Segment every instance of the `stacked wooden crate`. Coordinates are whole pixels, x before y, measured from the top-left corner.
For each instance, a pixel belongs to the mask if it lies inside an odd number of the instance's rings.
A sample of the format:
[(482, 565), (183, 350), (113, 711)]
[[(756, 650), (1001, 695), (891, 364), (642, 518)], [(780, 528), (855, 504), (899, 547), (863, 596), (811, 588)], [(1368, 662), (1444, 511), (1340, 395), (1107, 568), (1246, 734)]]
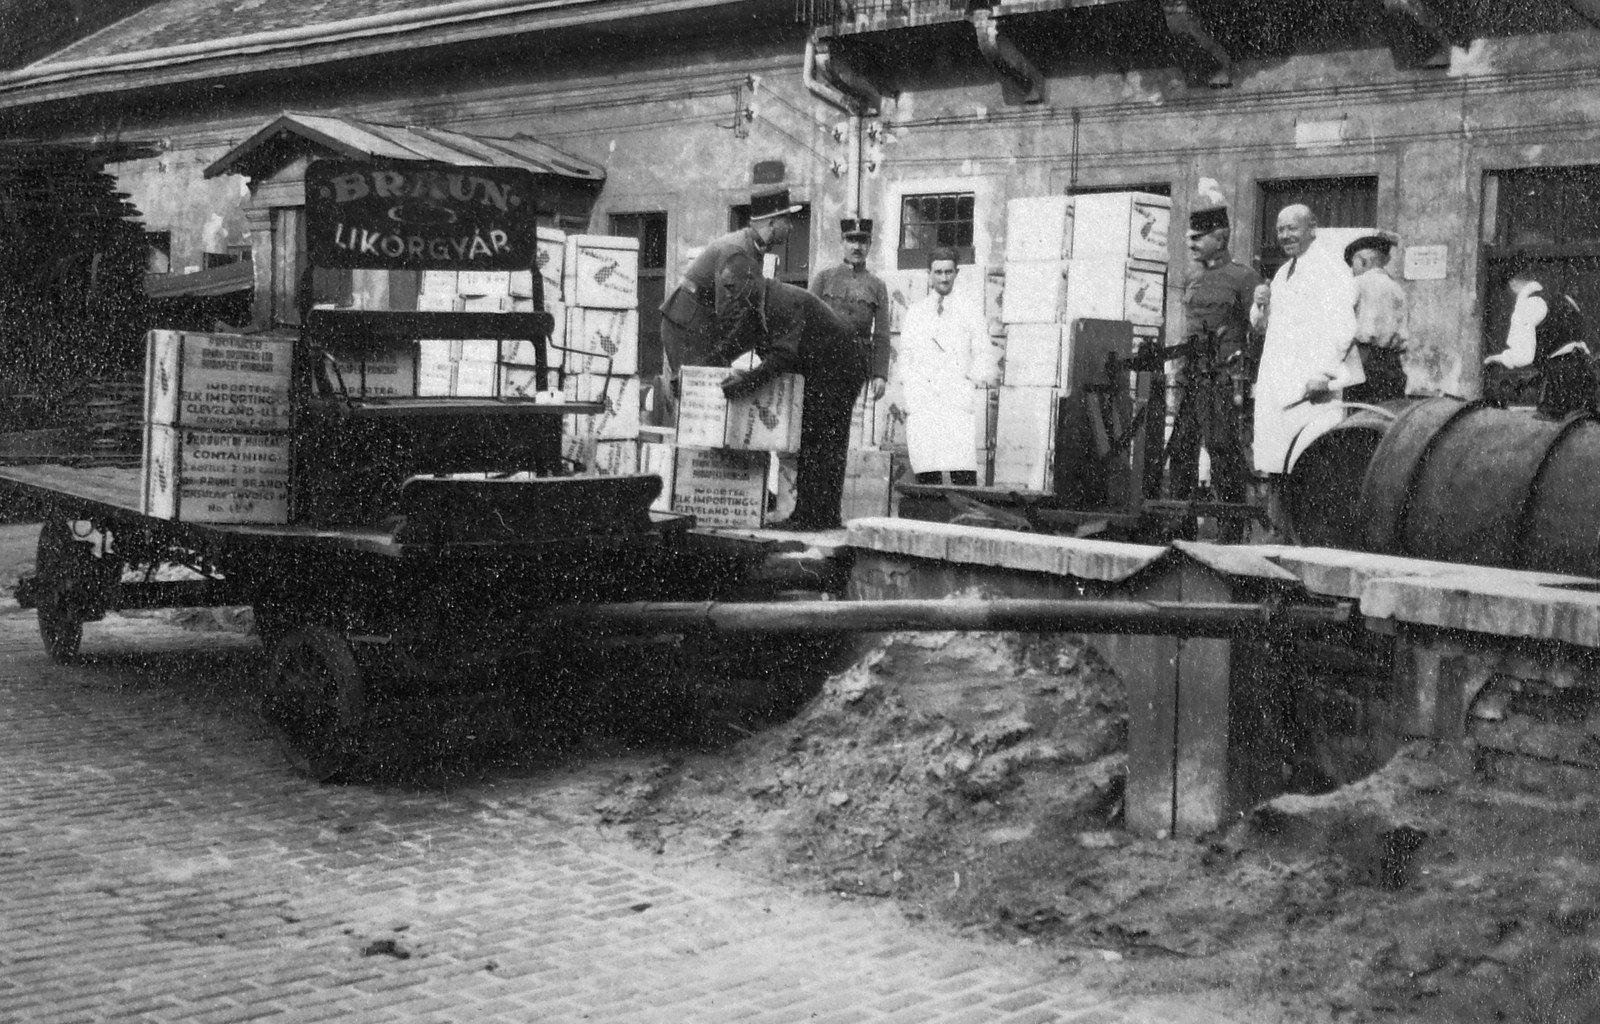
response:
[(567, 416), (564, 432), (564, 455), (584, 470), (611, 473), (637, 473), (640, 414), (638, 283), (639, 242), (633, 238), (593, 235), (567, 236), (562, 256), (560, 297), (565, 310), (559, 346), (562, 387), (568, 400), (605, 403), (602, 413)]
[(1052, 488), (1053, 456), (1057, 406), (1062, 383), (1063, 327), (1074, 220), (1073, 199), (1066, 196), (1016, 198), (1007, 203), (1007, 236), (1002, 318), (1006, 328), (1006, 351), (996, 419), (993, 478), (994, 485), (1046, 492)]
[(190, 522), (279, 524), (288, 522), (290, 463), (290, 385), (293, 341), (252, 336), (155, 330), (147, 335), (141, 474), (141, 512), (154, 517)]
[(1074, 197), (1052, 196), (1015, 199), (1008, 203), (1005, 289), (1002, 307), (1007, 335), (1004, 373), (996, 422), (994, 485), (1053, 492), (1054, 449), (1060, 398), (1086, 383), (1072, 379), (1074, 331), (1083, 320), (1125, 321), (1143, 330), (1158, 330), (1164, 319), (1170, 199), (1134, 191)]
[[(669, 441), (641, 445), (641, 471), (660, 473), (665, 486), (663, 508), (694, 515), (701, 525), (731, 527), (761, 527), (766, 517), (769, 476), (776, 475), (781, 493), (785, 467), (792, 473), (793, 463), (779, 465), (780, 459), (799, 450), (805, 379), (795, 374), (781, 374), (755, 393), (732, 401), (724, 397), (720, 386), (736, 370), (722, 367), (686, 366), (681, 369), (678, 426)], [(784, 503), (780, 496), (778, 512)]]

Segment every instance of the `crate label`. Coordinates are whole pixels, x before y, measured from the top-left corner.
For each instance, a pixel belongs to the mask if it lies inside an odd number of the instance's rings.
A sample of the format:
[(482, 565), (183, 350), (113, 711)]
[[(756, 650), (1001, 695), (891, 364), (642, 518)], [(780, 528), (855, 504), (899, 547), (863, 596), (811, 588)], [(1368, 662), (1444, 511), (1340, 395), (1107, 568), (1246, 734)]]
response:
[(285, 430), (290, 426), (289, 391), (294, 341), (240, 335), (154, 330), (147, 335), (144, 418), (147, 422), (225, 430)]
[(728, 402), (721, 392), (721, 382), (735, 371), (725, 367), (683, 366), (680, 373), (680, 393), (678, 407), (677, 440), (679, 444), (689, 448), (722, 448), (725, 442)]
[(290, 475), (290, 447), (287, 433), (250, 433), (207, 431), (151, 424), (147, 426), (141, 479), (141, 512), (151, 516), (190, 522), (279, 524), (288, 522), (288, 486)]
[(792, 453), (798, 451), (804, 392), (804, 378), (794, 374), (780, 374), (753, 394), (728, 402), (725, 442), (727, 447), (740, 450)]
[(672, 511), (695, 515), (698, 526), (755, 528), (762, 524), (766, 506), (768, 457), (763, 453), (706, 449), (678, 448), (675, 460)]
[(570, 355), (587, 355), (593, 357), (592, 362), (604, 361), (609, 365), (602, 372), (617, 374), (633, 374), (638, 372), (638, 350), (639, 318), (636, 310), (597, 309), (571, 306), (567, 311), (565, 343)]
[(609, 236), (568, 236), (565, 257), (564, 277), (566, 284), (562, 298), (572, 305), (597, 308), (631, 309), (637, 307), (638, 291), (638, 244), (636, 240)]

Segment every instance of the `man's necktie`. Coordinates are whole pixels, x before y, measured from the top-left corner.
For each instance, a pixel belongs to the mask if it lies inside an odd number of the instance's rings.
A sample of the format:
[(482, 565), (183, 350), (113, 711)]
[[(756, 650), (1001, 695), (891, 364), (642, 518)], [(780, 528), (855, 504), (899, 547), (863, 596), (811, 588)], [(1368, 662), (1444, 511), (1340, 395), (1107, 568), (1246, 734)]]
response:
[(943, 297), (941, 294), (936, 301), (936, 315), (942, 315), (943, 307)]
[(1286, 275), (1286, 279), (1293, 278), (1297, 263), (1297, 257), (1293, 257), (1290, 262)]

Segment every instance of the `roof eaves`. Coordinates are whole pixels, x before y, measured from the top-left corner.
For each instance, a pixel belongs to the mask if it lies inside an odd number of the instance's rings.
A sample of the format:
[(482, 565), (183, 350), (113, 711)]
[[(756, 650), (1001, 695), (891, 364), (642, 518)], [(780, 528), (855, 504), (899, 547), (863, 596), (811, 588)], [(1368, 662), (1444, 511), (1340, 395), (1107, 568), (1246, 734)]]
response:
[[(288, 67), (460, 41), (551, 30), (580, 24), (634, 19), (655, 14), (729, 5), (742, 0), (460, 0), (423, 9), (350, 19), (329, 25), (304, 26), (151, 50), (55, 63), (44, 60), (0, 75), (0, 108), (129, 88), (129, 74), (161, 72), (155, 84)], [(321, 55), (306, 52), (310, 47), (330, 47), (345, 43), (344, 49)], [(420, 36), (421, 42), (396, 44), (404, 36)], [(227, 68), (210, 67), (210, 61), (229, 61)], [(459, 30), (446, 39), (439, 34), (445, 29)], [(245, 68), (239, 59), (256, 58)]]

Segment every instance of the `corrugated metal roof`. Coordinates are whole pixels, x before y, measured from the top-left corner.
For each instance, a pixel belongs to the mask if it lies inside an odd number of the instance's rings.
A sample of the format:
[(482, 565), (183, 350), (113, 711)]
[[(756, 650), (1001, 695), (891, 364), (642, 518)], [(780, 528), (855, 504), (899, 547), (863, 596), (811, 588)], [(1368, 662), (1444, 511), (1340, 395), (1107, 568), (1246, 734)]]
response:
[(204, 170), (207, 178), (233, 173), (263, 178), (300, 152), (291, 142), (302, 139), (348, 159), (377, 158), (435, 161), (457, 165), (481, 165), (524, 169), (536, 173), (598, 183), (605, 180), (604, 168), (526, 135), (499, 137), (469, 134), (440, 128), (386, 125), (344, 116), (284, 112)]

